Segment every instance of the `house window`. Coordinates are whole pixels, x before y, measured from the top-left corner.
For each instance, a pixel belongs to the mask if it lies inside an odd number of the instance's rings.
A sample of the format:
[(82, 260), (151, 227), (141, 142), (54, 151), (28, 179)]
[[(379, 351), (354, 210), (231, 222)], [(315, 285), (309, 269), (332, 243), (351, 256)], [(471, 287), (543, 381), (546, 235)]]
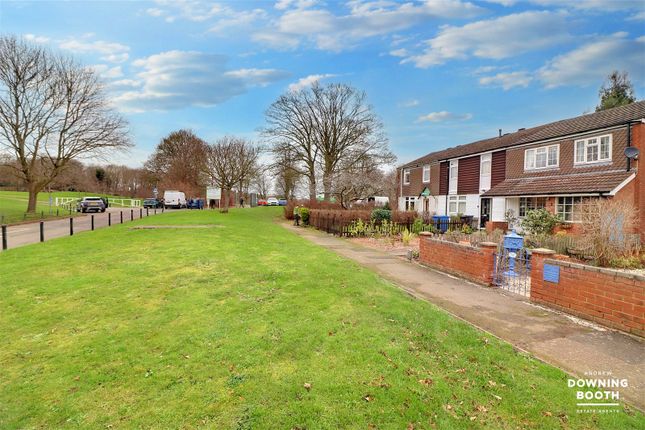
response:
[(527, 213), (532, 210), (541, 209), (546, 207), (546, 197), (521, 197), (519, 204), (519, 216), (522, 217), (526, 216)]
[(405, 197), (405, 210), (408, 211), (414, 211), (415, 209), (416, 197)]
[(537, 148), (529, 149), (525, 150), (525, 170), (530, 170), (551, 168), (558, 167), (559, 163), (559, 145), (551, 145)]
[(480, 160), (480, 188), (482, 191), (486, 191), (490, 189), (491, 183), (491, 172), (492, 154), (482, 154)]
[(449, 194), (457, 194), (458, 169), (458, 160), (451, 160), (449, 167)]
[(584, 206), (586, 205), (590, 198), (588, 197), (558, 197), (556, 208), (556, 213), (563, 221), (572, 222), (580, 222), (582, 219), (582, 214)]
[(403, 183), (406, 185), (410, 184), (410, 170), (408, 169), (404, 169), (403, 172)]
[(430, 165), (424, 165), (423, 168), (423, 179), (422, 179), (424, 183), (429, 183), (430, 181)]
[(575, 141), (574, 150), (574, 156), (575, 164), (587, 164), (612, 161), (612, 135), (604, 135), (604, 136), (589, 138)]
[(448, 215), (466, 214), (466, 196), (464, 195), (462, 196), (450, 196), (448, 204)]

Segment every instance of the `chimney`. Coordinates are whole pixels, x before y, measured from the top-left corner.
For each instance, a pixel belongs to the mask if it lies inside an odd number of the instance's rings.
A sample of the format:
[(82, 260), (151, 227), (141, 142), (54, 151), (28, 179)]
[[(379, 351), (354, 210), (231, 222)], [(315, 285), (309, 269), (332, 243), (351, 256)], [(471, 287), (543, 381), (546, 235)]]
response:
[(502, 128), (498, 129), (499, 135), (499, 137), (502, 137), (502, 129), (500, 129)]

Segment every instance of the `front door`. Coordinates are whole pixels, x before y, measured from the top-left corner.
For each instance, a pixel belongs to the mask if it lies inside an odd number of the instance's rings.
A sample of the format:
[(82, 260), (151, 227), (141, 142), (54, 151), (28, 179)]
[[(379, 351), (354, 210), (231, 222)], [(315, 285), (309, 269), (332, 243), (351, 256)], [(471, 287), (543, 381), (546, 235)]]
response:
[(485, 228), (486, 224), (486, 222), (490, 220), (491, 212), (491, 205), (492, 199), (490, 198), (483, 198), (481, 199), (480, 208), (480, 227)]

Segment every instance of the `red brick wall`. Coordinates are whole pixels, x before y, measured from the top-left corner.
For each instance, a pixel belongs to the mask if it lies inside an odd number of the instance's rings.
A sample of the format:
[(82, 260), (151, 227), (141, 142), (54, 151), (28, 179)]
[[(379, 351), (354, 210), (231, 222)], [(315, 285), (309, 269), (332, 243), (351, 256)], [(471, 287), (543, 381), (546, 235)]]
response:
[[(601, 324), (645, 337), (645, 278), (609, 269), (604, 269), (545, 258), (547, 256), (534, 252), (532, 257), (531, 288), (530, 299), (534, 301)], [(545, 262), (560, 266), (560, 276), (559, 283), (552, 283), (543, 280), (543, 267)]]
[(497, 245), (483, 246), (478, 248), (467, 245), (443, 241), (421, 234), (420, 239), (420, 260), (423, 264), (466, 278), (475, 282), (490, 285), (492, 280), (494, 261), (494, 255)]

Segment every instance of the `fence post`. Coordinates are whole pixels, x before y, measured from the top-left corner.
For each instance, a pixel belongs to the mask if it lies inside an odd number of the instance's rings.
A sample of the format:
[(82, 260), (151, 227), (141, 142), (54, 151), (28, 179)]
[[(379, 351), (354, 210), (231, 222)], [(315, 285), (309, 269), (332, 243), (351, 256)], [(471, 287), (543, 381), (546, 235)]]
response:
[(123, 224), (123, 214), (121, 210), (120, 213), (120, 223)]
[(141, 208), (139, 209), (140, 213), (140, 220), (143, 216), (143, 209)]
[(44, 221), (41, 220), (39, 224), (40, 238), (40, 242), (44, 242)]
[(150, 216), (149, 215), (149, 208), (146, 208), (146, 217)]
[(134, 219), (134, 212), (132, 208), (130, 211), (131, 219), (132, 222)]
[(111, 226), (111, 214), (112, 213), (108, 212), (108, 226)]
[(480, 246), (483, 252), (485, 260), (484, 264), (485, 266), (485, 273), (483, 273), (483, 280), (488, 286), (493, 285), (494, 279), (495, 277), (496, 253), (498, 246), (498, 244), (494, 242), (481, 242)]
[(94, 216), (95, 215), (91, 215), (91, 230), (93, 231), (95, 229)]
[(70, 236), (73, 236), (74, 232), (73, 221), (73, 217), (71, 217), (69, 218), (70, 230)]
[(157, 213), (157, 209), (155, 206), (154, 211), (154, 215), (158, 214)]
[(2, 232), (2, 249), (5, 250), (6, 250), (8, 246), (7, 243), (7, 225), (3, 224), (1, 228)]

